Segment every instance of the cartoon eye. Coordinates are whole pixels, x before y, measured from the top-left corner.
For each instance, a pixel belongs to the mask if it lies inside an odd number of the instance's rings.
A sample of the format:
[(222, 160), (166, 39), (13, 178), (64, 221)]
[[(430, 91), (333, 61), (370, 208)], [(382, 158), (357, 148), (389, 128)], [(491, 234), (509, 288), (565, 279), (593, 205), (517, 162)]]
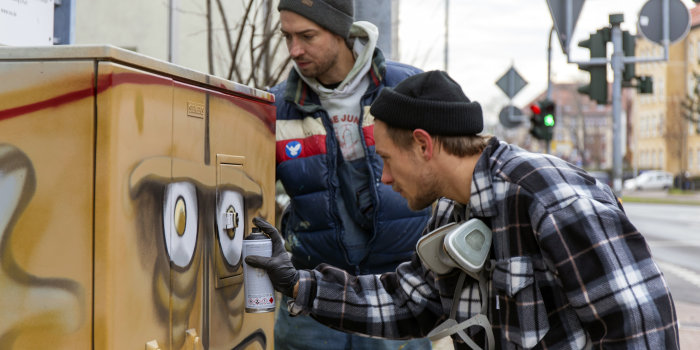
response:
[(244, 201), (243, 197), (239, 192), (231, 191), (222, 191), (219, 195), (219, 199), (217, 205), (217, 221), (218, 237), (222, 250), (223, 255), (227, 263), (232, 266), (237, 266), (240, 262), (245, 219), (244, 216)]
[(163, 215), (163, 222), (165, 243), (170, 260), (176, 265), (182, 267), (188, 266), (193, 257), (197, 241), (198, 219), (197, 198), (195, 186), (187, 182), (170, 183), (166, 188)]
[(9, 172), (5, 172), (0, 169), (0, 191), (3, 195), (0, 198), (0, 238), (2, 238), (6, 227), (9, 223), (20, 200), (27, 171), (24, 169), (20, 168)]

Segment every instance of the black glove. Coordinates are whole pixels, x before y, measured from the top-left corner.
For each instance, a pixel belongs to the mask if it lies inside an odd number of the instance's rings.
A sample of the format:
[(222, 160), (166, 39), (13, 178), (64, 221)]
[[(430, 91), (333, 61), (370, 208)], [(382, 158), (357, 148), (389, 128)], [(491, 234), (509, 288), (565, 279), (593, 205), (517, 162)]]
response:
[(272, 257), (252, 256), (247, 256), (245, 259), (246, 264), (256, 268), (261, 268), (266, 270), (274, 288), (276, 290), (289, 297), (293, 297), (294, 287), (299, 279), (299, 273), (293, 265), (290, 257), (284, 246), (283, 239), (275, 227), (259, 217), (254, 217), (253, 223), (272, 239)]

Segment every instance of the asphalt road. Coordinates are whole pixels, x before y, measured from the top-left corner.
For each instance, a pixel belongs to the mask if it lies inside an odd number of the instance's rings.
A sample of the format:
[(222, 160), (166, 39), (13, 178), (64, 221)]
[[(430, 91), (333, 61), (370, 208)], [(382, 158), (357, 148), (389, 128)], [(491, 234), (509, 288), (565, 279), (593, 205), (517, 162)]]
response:
[(629, 218), (646, 239), (655, 260), (663, 272), (673, 297), (679, 322), (680, 340), (681, 349), (695, 349), (700, 347), (700, 206), (683, 204), (661, 204), (627, 203), (624, 206)]

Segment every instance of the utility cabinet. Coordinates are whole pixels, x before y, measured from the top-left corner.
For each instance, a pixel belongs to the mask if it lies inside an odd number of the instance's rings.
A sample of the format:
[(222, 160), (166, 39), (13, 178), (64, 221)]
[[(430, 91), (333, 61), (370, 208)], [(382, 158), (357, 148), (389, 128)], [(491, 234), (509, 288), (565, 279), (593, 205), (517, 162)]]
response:
[(261, 216), (274, 223), (275, 171), (274, 96), (266, 92), (110, 46), (59, 46), (51, 47), (0, 47), (0, 349), (272, 349), (274, 313), (245, 314), (241, 251), (242, 240), (251, 230), (253, 216)]

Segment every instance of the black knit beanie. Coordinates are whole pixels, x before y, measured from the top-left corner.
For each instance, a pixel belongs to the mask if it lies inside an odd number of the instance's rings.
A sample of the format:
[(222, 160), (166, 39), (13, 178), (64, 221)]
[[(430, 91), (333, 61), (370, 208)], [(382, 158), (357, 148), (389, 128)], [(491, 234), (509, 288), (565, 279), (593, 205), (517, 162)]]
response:
[(443, 71), (430, 71), (415, 75), (405, 79), (394, 88), (384, 88), (371, 106), (370, 112), (375, 118), (384, 122), (393, 127), (412, 130), (418, 128), (423, 129), (434, 135), (453, 136), (474, 135), (480, 133), (483, 129), (483, 120), (482, 109), (478, 102), (471, 102), (456, 82)]
[(286, 10), (294, 12), (314, 22), (328, 30), (344, 38), (348, 38), (351, 26), (354, 21), (354, 7), (353, 0), (280, 0), (278, 7), (278, 11)]

